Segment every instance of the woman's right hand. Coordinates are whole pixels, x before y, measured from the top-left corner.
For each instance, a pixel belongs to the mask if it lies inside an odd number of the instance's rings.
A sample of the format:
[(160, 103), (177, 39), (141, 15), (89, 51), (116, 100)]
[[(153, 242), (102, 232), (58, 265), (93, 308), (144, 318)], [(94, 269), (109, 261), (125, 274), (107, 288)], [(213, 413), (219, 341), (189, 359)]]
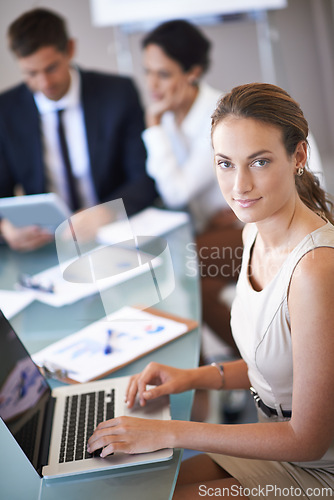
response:
[[(161, 396), (183, 392), (192, 389), (191, 382), (192, 378), (191, 374), (193, 370), (180, 369), (152, 362), (151, 361), (142, 372), (131, 377), (126, 394), (127, 407), (132, 408), (135, 402), (136, 396), (138, 395), (140, 405), (145, 406), (147, 400), (154, 399)], [(147, 389), (147, 385), (154, 386)]]
[[(170, 86), (163, 94), (161, 98), (152, 100), (148, 105), (145, 112), (146, 127), (148, 128), (154, 126), (160, 125), (162, 116), (165, 112), (170, 111), (177, 115), (184, 110), (185, 106), (190, 106), (189, 102), (193, 102), (195, 99), (197, 94), (197, 90), (194, 86), (190, 84), (188, 80), (184, 78)], [(185, 111), (183, 118), (186, 114)]]

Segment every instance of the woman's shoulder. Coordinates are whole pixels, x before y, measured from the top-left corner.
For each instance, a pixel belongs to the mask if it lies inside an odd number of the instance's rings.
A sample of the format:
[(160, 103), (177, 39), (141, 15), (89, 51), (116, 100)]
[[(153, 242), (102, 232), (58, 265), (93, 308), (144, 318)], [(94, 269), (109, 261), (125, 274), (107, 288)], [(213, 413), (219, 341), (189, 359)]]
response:
[[(316, 242), (302, 255), (298, 261), (293, 274), (293, 281), (299, 285), (304, 290), (311, 290), (315, 291), (319, 286), (323, 288), (323, 291), (328, 285), (328, 293), (332, 294), (334, 300), (334, 288), (332, 284), (334, 280), (334, 228), (326, 227), (321, 231), (317, 231), (309, 236)], [(320, 235), (324, 237), (324, 233), (327, 233), (328, 238), (319, 238)]]
[[(316, 319), (316, 323), (319, 327), (319, 321), (327, 318), (322, 328), (324, 330), (327, 324), (333, 324), (333, 320), (334, 286), (333, 288), (334, 274), (334, 248), (326, 247), (317, 247), (313, 251), (306, 253), (298, 263), (293, 273), (288, 291), (289, 303), (289, 310), (291, 321), (295, 315), (301, 314), (305, 325), (312, 324)], [(332, 327), (330, 335), (332, 338)]]
[(329, 247), (334, 246), (334, 225), (330, 222), (327, 221), (327, 223), (316, 229), (312, 232), (310, 234), (310, 238), (315, 246), (318, 247), (327, 246)]
[(334, 226), (328, 222), (309, 231), (299, 243), (291, 254), (295, 262), (299, 268), (312, 273), (316, 266), (319, 270), (323, 266), (330, 265), (332, 262), (334, 266)]

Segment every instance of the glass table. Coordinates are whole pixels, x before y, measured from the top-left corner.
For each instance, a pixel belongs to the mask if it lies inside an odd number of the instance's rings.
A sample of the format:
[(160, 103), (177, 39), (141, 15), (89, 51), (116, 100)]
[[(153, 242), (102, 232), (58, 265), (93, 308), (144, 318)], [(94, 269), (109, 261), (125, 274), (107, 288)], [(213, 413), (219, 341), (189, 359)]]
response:
[[(137, 466), (103, 472), (84, 474), (80, 476), (45, 480), (31, 474), (30, 465), (26, 460), (15, 466), (14, 461), (18, 458), (13, 451), (9, 437), (0, 435), (3, 450), (0, 460), (0, 481), (2, 491), (8, 491), (8, 498), (31, 500), (55, 500), (61, 498), (86, 500), (96, 497), (100, 500), (126, 498), (166, 500), (172, 497), (182, 456), (182, 450), (176, 449), (172, 458), (169, 462)], [(97, 293), (74, 303), (58, 308), (35, 301), (10, 320), (11, 324), (31, 354), (105, 316), (105, 312), (100, 295)], [(175, 278), (174, 292), (153, 307), (162, 311), (200, 322), (199, 283), (191, 228), (189, 224), (184, 224), (162, 236), (167, 240), (172, 260)], [(116, 371), (113, 376), (131, 375), (140, 371), (152, 360), (182, 368), (190, 368), (198, 365), (200, 346), (200, 334), (198, 328), (151, 353)], [(33, 274), (58, 264), (55, 243), (48, 246), (32, 253), (21, 254), (13, 252), (6, 247), (0, 247), (0, 288), (12, 290), (21, 273)], [(119, 308), (124, 297), (135, 299), (138, 293), (144, 298), (145, 294), (143, 276), (139, 276), (114, 286), (112, 292), (112, 303), (115, 310)], [(193, 392), (189, 392), (171, 396), (171, 410), (173, 419), (188, 420), (190, 416)], [(54, 387), (62, 382), (50, 379), (50, 385)], [(6, 446), (10, 452), (5, 452)]]

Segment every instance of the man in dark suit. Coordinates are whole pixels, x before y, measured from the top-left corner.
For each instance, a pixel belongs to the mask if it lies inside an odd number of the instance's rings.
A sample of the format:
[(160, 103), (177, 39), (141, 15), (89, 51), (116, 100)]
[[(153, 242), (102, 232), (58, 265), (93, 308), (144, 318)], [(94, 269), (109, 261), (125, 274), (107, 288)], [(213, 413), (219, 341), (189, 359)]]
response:
[[(52, 191), (60, 195), (75, 211), (114, 199), (122, 197), (128, 216), (152, 204), (156, 194), (153, 181), (145, 174), (146, 153), (140, 135), (144, 128), (143, 115), (137, 91), (131, 79), (114, 75), (82, 70), (72, 65), (75, 47), (73, 40), (68, 37), (65, 21), (54, 12), (44, 9), (35, 9), (24, 14), (10, 25), (8, 35), (10, 48), (16, 57), (25, 82), (0, 95), (0, 197), (13, 196), (16, 186), (21, 186), (26, 194), (34, 194)], [(6, 220), (2, 220), (0, 228), (2, 236), (13, 249), (24, 250), (36, 248), (50, 241), (50, 235), (36, 226), (16, 228)], [(71, 167), (66, 167), (58, 132), (61, 118), (66, 152)], [(82, 225), (88, 226), (83, 216)]]

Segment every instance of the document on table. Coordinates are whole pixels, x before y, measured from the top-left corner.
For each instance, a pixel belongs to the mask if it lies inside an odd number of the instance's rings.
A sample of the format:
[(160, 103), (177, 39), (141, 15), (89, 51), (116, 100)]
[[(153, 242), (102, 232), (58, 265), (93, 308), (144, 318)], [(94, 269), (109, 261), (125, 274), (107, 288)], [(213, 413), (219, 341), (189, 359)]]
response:
[(22, 291), (0, 290), (0, 308), (8, 320), (17, 314), (25, 308), (32, 302), (35, 300), (35, 293), (32, 291)]
[(99, 229), (97, 238), (100, 243), (107, 244), (111, 244), (115, 243), (114, 235), (117, 235), (118, 241), (122, 240), (121, 236), (124, 232), (124, 240), (128, 239), (128, 232), (129, 228), (128, 223), (129, 222), (134, 235), (139, 236), (160, 236), (186, 223), (190, 220), (189, 215), (185, 212), (160, 209), (154, 207), (150, 207), (129, 218), (129, 221), (117, 221), (111, 224), (104, 226)]
[(61, 370), (73, 381), (84, 382), (102, 377), (188, 332), (196, 326), (196, 322), (187, 320), (183, 324), (182, 319), (175, 320), (168, 317), (158, 315), (158, 310), (154, 314), (131, 307), (124, 307), (112, 314), (53, 344), (33, 355), (34, 361), (41, 367), (46, 367), (52, 371)]
[[(72, 260), (62, 264), (62, 268), (58, 265), (54, 266), (31, 277), (31, 281), (37, 285), (35, 289), (30, 292), (34, 294), (35, 299), (51, 306), (58, 307), (73, 303), (79, 300), (94, 294), (99, 293), (127, 280), (131, 279), (139, 275), (150, 271), (150, 267), (158, 267), (161, 263), (160, 257), (154, 257), (148, 264), (147, 262), (149, 255), (130, 249), (112, 247), (112, 258), (108, 263), (108, 273), (106, 277), (102, 279), (97, 279), (92, 282), (87, 282), (85, 273), (90, 276), (88, 263), (89, 259), (85, 261), (87, 269), (83, 268), (82, 266), (74, 267), (75, 262)], [(102, 272), (107, 263), (101, 258), (99, 264), (102, 269), (97, 270)], [(69, 271), (66, 275), (69, 279), (65, 279), (63, 275), (62, 269), (71, 269), (72, 266), (73, 272)], [(144, 264), (140, 265), (140, 257), (145, 256)], [(44, 291), (49, 289), (53, 292)]]

